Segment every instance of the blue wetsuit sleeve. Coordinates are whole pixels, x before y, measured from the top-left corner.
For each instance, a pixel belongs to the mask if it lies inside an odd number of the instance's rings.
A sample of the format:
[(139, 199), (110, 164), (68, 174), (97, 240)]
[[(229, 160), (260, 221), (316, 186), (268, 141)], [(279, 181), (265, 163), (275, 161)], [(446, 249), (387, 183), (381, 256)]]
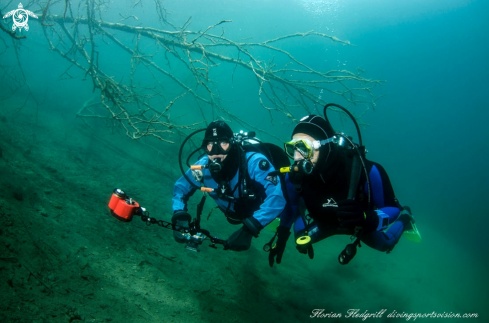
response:
[[(196, 181), (192, 173), (192, 170), (188, 169), (185, 173), (187, 177), (193, 184), (193, 185), (189, 183), (187, 179), (183, 176), (179, 178), (176, 182), (174, 186), (173, 192), (172, 205), (173, 212), (181, 210), (187, 211), (187, 203), (189, 198), (194, 194), (198, 187), (200, 187), (200, 183)], [(207, 163), (207, 159), (203, 158), (196, 163), (196, 165), (202, 165)]]
[(372, 190), (372, 200), (377, 214), (379, 218), (379, 224), (376, 230), (365, 233), (362, 237), (362, 241), (370, 247), (383, 252), (392, 250), (402, 235), (404, 228), (402, 222), (396, 221), (400, 213), (400, 205), (395, 197), (392, 185), (387, 174), (381, 165), (374, 162), (369, 174)]
[[(173, 212), (181, 210), (187, 211), (187, 203), (189, 198), (193, 195), (197, 188), (193, 186), (182, 176), (176, 182), (174, 186), (173, 192), (172, 205)], [(186, 174), (189, 179), (197, 185), (199, 186), (195, 181), (192, 175), (191, 170), (187, 170)]]
[[(287, 227), (285, 228), (290, 228), (295, 221), (298, 213), (300, 195), (298, 193), (295, 189), (291, 181), (290, 182), (289, 174), (285, 174), (285, 183), (284, 187), (287, 191), (288, 199), (286, 207), (282, 213), (280, 217), (280, 226)], [(301, 222), (302, 218), (299, 217)]]
[(373, 163), (369, 176), (372, 189), (372, 200), (374, 204), (375, 211), (379, 217), (379, 225), (376, 230), (381, 230), (385, 228), (396, 220), (400, 212), (399, 205), (395, 197), (393, 189), (388, 176), (381, 164)]
[[(281, 188), (280, 177), (267, 175), (275, 170), (269, 161), (261, 154), (256, 153), (250, 157), (248, 163), (248, 172), (251, 180), (257, 184), (263, 186), (265, 196), (264, 200), (259, 209), (254, 212), (253, 216), (263, 227), (267, 225), (280, 215), (283, 211), (286, 205), (286, 201)], [(264, 160), (267, 160), (269, 167), (263, 170), (259, 167), (259, 163)]]

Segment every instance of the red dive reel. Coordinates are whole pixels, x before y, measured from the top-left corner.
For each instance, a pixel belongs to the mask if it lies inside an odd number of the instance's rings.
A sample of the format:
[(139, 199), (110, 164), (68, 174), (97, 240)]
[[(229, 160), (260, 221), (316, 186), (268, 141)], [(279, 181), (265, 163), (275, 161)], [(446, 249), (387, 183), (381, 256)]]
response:
[(145, 210), (135, 201), (130, 198), (120, 189), (114, 189), (114, 190), (108, 205), (111, 211), (111, 214), (116, 218), (124, 222), (130, 222), (135, 214), (139, 215)]

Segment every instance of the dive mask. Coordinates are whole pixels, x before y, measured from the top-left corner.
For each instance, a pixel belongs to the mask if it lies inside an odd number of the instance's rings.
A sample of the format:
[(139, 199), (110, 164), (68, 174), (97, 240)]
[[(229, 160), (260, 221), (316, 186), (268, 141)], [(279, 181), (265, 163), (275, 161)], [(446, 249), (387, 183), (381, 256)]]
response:
[(231, 148), (231, 144), (229, 140), (225, 139), (220, 139), (222, 140), (210, 140), (208, 141), (204, 140), (202, 147), (206, 153), (206, 154), (211, 156), (216, 155), (227, 155), (229, 152)]
[(325, 140), (319, 141), (320, 140), (311, 141), (307, 139), (295, 139), (289, 142), (284, 143), (285, 152), (290, 158), (294, 159), (295, 151), (298, 151), (304, 159), (311, 159), (314, 151), (319, 149), (322, 146), (333, 141), (334, 137)]

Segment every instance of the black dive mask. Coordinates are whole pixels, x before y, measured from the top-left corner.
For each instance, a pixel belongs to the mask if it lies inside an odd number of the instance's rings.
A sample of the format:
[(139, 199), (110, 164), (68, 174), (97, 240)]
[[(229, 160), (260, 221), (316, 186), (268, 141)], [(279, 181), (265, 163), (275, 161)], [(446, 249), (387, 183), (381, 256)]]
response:
[(202, 144), (202, 148), (205, 152), (206, 154), (211, 156), (216, 155), (227, 155), (231, 149), (232, 145), (228, 139), (221, 139), (217, 140), (204, 140)]

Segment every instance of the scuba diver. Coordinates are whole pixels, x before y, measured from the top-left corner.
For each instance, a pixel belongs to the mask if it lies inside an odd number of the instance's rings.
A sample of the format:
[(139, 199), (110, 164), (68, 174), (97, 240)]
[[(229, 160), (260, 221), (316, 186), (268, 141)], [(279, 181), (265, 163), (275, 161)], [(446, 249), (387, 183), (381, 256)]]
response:
[[(225, 249), (236, 251), (242, 251), (250, 249), (252, 237), (257, 237), (261, 229), (278, 217), (285, 207), (286, 201), (282, 193), (280, 176), (268, 174), (275, 171), (269, 150), (265, 148), (267, 144), (259, 143), (253, 134), (242, 133), (234, 134), (230, 127), (223, 121), (212, 121), (205, 130), (205, 136), (200, 147), (205, 153), (186, 173), (180, 165), (183, 175), (175, 182), (173, 194), (173, 212), (172, 223), (177, 228), (188, 228), (191, 218), (187, 210), (187, 202), (197, 189), (201, 190), (214, 199), (220, 209), (231, 224), (242, 224), (242, 227), (232, 234), (224, 243)], [(174, 239), (179, 243), (187, 242), (185, 235), (178, 231), (174, 231)], [(288, 159), (280, 148), (275, 146), (282, 155), (282, 163), (289, 164)], [(198, 219), (205, 200), (205, 193), (198, 211)], [(180, 163), (182, 149), (185, 141), (180, 150)], [(187, 140), (198, 131), (188, 136)]]
[[(344, 108), (335, 104), (327, 104), (324, 109), (324, 118), (314, 115), (304, 116), (292, 131), (292, 141), (285, 143), (285, 152), (295, 163), (286, 171), (285, 184), (289, 203), (280, 218), (280, 224), (277, 229), (277, 242), (270, 251), (269, 262), (271, 268), (275, 261), (280, 264), (286, 243), (290, 235), (290, 229), (293, 223), (297, 250), (314, 258), (313, 244), (333, 235), (351, 235), (355, 241), (347, 246), (338, 257), (340, 264), (345, 265), (356, 255), (356, 248), (362, 242), (370, 247), (383, 252), (391, 252), (405, 230), (420, 236), (414, 223), (409, 207), (402, 207), (396, 198), (387, 173), (381, 165), (365, 158), (366, 151), (361, 142), (361, 134), (353, 116)], [(331, 106), (341, 108), (354, 120), (361, 145), (354, 144), (349, 137), (335, 132), (326, 115), (326, 109)]]

